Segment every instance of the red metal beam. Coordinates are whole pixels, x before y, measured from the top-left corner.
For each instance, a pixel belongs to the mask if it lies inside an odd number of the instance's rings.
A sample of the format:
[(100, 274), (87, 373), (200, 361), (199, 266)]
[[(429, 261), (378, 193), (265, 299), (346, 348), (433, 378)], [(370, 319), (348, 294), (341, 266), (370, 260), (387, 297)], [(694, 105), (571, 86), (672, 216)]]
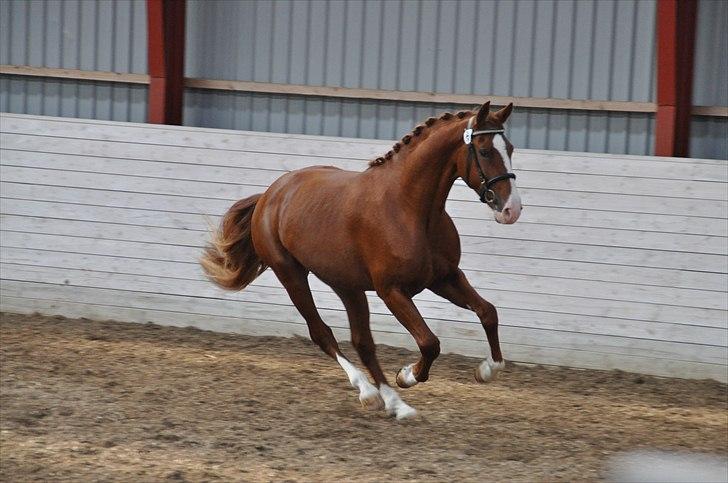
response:
[(148, 106), (148, 122), (162, 124), (182, 124), (182, 115), (184, 84), (185, 1), (186, 0), (147, 0), (148, 34), (148, 67), (150, 78)]
[(657, 7), (657, 102), (655, 144), (655, 154), (659, 156), (678, 156), (685, 157), (689, 155), (690, 118), (692, 106), (692, 89), (697, 0), (658, 0)]

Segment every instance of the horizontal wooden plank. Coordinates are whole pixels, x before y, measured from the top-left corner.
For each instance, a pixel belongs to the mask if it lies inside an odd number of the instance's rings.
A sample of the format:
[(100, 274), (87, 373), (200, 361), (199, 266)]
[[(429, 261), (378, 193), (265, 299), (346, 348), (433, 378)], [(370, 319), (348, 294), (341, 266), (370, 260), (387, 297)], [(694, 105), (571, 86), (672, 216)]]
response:
[[(629, 213), (590, 209), (582, 209), (563, 206), (538, 206), (528, 205), (522, 212), (517, 224), (530, 223), (539, 223), (557, 225), (602, 228), (609, 228), (615, 230), (630, 230), (693, 234), (698, 235), (726, 236), (728, 232), (728, 220), (723, 218), (689, 216), (664, 214)], [(490, 210), (478, 201), (447, 200), (446, 211), (454, 218), (469, 218), (489, 223), (493, 221)]]
[[(369, 160), (388, 151), (394, 141), (272, 133), (144, 124), (64, 118), (18, 115), (1, 113), (3, 121), (0, 132), (35, 135), (42, 133), (48, 136), (64, 138), (63, 145), (72, 139), (132, 142), (140, 145), (149, 144), (155, 145), (155, 149), (161, 145), (191, 148), (216, 149), (311, 156), (329, 156), (346, 159)], [(678, 158), (617, 154), (517, 149), (517, 156), (528, 155), (538, 159), (549, 157), (589, 159), (591, 163), (628, 162), (632, 164), (645, 163), (660, 163), (681, 164), (685, 166), (704, 165), (725, 166), (725, 161), (712, 159)]]
[[(631, 230), (620, 231), (604, 228), (545, 225), (527, 222), (519, 223), (517, 227), (508, 227), (504, 230), (493, 222), (485, 223), (481, 220), (467, 219), (455, 219), (455, 225), (461, 235), (478, 237), (485, 236), (526, 240), (572, 243), (587, 245), (606, 245), (657, 250), (682, 251), (722, 254), (728, 252), (728, 238), (702, 235), (644, 232)], [(105, 223), (112, 220), (120, 224), (174, 228), (187, 230), (208, 232), (210, 226), (216, 226), (220, 217), (211, 216), (132, 210), (80, 205), (47, 204), (36, 202), (4, 198), (0, 202), (0, 213), (7, 215), (88, 221)]]
[[(389, 150), (389, 145), (376, 145), (365, 157), (328, 157), (325, 152), (318, 155), (301, 155), (288, 152), (270, 153), (256, 151), (239, 151), (227, 149), (223, 146), (217, 148), (211, 147), (156, 145), (151, 149), (144, 145), (131, 145), (127, 142), (119, 141), (89, 140), (82, 138), (57, 138), (48, 138), (32, 133), (6, 133), (0, 137), (4, 142), (1, 147), (9, 153), (31, 153), (38, 156), (53, 155), (62, 163), (65, 158), (72, 159), (81, 153), (92, 158), (169, 162), (208, 166), (241, 167), (290, 171), (314, 164), (333, 165), (354, 171), (366, 169), (366, 161)], [(517, 150), (513, 156), (514, 165), (519, 172), (541, 172), (598, 175), (625, 178), (639, 178), (688, 181), (706, 181), (727, 182), (728, 178), (724, 164), (697, 164), (687, 165), (682, 162), (643, 160), (606, 159), (590, 153), (579, 156), (558, 153), (527, 150)]]
[[(146, 123), (136, 123), (124, 121), (116, 121), (96, 119), (48, 116), (40, 115), (19, 114), (4, 112), (0, 114), (2, 120), (47, 122), (56, 123), (66, 123), (70, 125), (74, 125), (80, 129), (86, 129), (90, 123), (100, 130), (113, 129), (117, 127), (124, 128), (129, 127), (149, 130), (153, 132), (163, 133), (172, 130), (176, 132), (178, 136), (182, 133), (188, 137), (194, 137), (201, 134), (224, 135), (236, 136), (237, 135), (258, 137), (281, 138), (308, 140), (313, 138), (325, 141), (340, 142), (381, 143), (387, 141), (336, 136), (314, 136), (302, 134), (287, 134), (259, 131), (248, 131), (203, 127), (170, 125)], [(671, 158), (658, 158), (662, 160)]]
[(728, 117), (728, 106), (693, 106), (691, 114), (695, 116), (705, 116), (724, 117)]
[[(570, 332), (577, 332), (709, 345), (728, 345), (728, 328), (644, 321), (605, 317), (500, 307), (501, 325)], [(149, 277), (159, 277), (159, 274), (137, 277), (121, 272), (101, 272), (105, 267), (78, 268), (86, 272), (80, 274), (74, 269), (67, 269), (65, 273), (52, 267), (50, 271), (37, 267), (18, 267), (17, 260), (2, 258), (8, 273), (6, 279), (36, 283), (59, 283), (78, 287), (129, 290), (136, 292), (149, 292)], [(169, 295), (183, 295), (208, 299), (235, 300), (291, 306), (290, 298), (277, 281), (270, 285), (255, 284), (239, 294), (232, 295), (222, 294), (199, 276), (197, 280), (164, 279), (160, 281), (157, 292)], [(479, 334), (482, 329), (473, 313), (436, 297), (417, 297), (416, 304), (425, 318), (441, 321), (450, 321), (462, 330), (474, 331)], [(314, 290), (314, 298), (318, 308), (343, 311), (343, 306), (332, 290)], [(373, 294), (368, 295), (371, 314), (392, 315), (381, 300)], [(140, 282), (124, 289), (124, 283)], [(39, 274), (49, 277), (41, 280)]]
[(20, 65), (14, 65), (2, 64), (0, 67), (0, 74), (6, 75), (55, 78), (60, 79), (70, 79), (88, 81), (97, 81), (130, 84), (149, 84), (150, 75), (145, 74), (123, 73), (103, 71), (96, 71), (73, 69), (66, 69)]
[[(5, 135), (4, 160), (10, 160), (16, 158), (20, 160), (39, 159), (48, 164), (55, 162), (63, 166), (69, 166), (80, 159), (88, 163), (110, 160), (118, 163), (132, 159), (137, 161), (160, 162), (209, 167), (236, 167), (288, 171), (316, 164), (335, 165), (343, 169), (358, 171), (366, 168), (365, 160), (293, 155), (288, 153), (273, 154), (253, 152), (189, 148), (180, 149), (166, 146), (155, 146), (155, 150), (137, 154), (143, 157), (136, 158), (111, 156), (130, 149), (125, 143), (110, 143), (102, 144), (73, 139), (52, 143), (41, 137), (34, 137)], [(522, 176), (532, 172), (550, 174), (577, 174), (604, 177), (609, 177), (604, 184), (609, 184), (610, 177), (637, 183), (654, 181), (667, 181), (726, 182), (728, 177), (722, 165), (697, 165), (687, 166), (677, 163), (655, 162), (634, 162), (614, 160), (606, 162), (588, 157), (579, 158), (571, 156), (535, 154), (517, 152), (513, 157), (516, 168)], [(92, 152), (87, 156), (79, 156), (75, 151)], [(670, 190), (679, 185), (675, 184), (666, 188)], [(103, 151), (106, 155), (96, 154)], [(564, 188), (563, 181), (559, 188)]]
[[(497, 288), (526, 292), (573, 295), (598, 298), (614, 298), (625, 301), (644, 301), (652, 303), (723, 309), (727, 303), (711, 292), (665, 287), (653, 287), (642, 285), (626, 285), (622, 283), (599, 282), (527, 275), (499, 274), (495, 276), (489, 273), (473, 272), (473, 284), (484, 289)], [(28, 231), (36, 230), (41, 233), (72, 235), (82, 233), (91, 238), (96, 238), (164, 243), (171, 245), (196, 246), (201, 248), (206, 244), (208, 236), (205, 232), (151, 227), (136, 227), (127, 225), (92, 223), (0, 215), (6, 230), (10, 230), (17, 225)]]
[[(137, 275), (159, 276), (173, 278), (199, 279), (201, 275), (196, 261), (200, 251), (183, 247), (172, 247), (166, 250), (156, 245), (133, 242), (112, 242), (87, 238), (78, 238), (41, 235), (30, 237), (13, 233), (2, 233), (3, 248), (8, 246), (4, 242), (25, 242), (19, 246), (42, 251), (50, 246), (57, 251), (66, 250), (53, 262), (56, 266), (69, 267), (62, 262), (64, 256), (71, 257), (70, 268), (85, 268)], [(597, 299), (586, 300), (581, 297), (519, 293), (508, 290), (490, 289), (485, 296), (499, 307), (569, 314), (580, 314), (592, 316), (641, 320), (716, 327), (726, 327), (725, 312), (716, 310)], [(278, 282), (268, 270), (255, 282), (255, 286), (279, 286)], [(315, 291), (329, 291), (328, 287), (312, 276), (311, 285)], [(442, 300), (435, 295), (427, 291), (417, 296), (418, 300)], [(148, 253), (155, 258), (138, 258)], [(98, 268), (102, 263), (104, 268)]]
[[(207, 238), (206, 222), (215, 223), (232, 201), (261, 191), (284, 172), (313, 164), (332, 164), (355, 170), (365, 169), (366, 160), (389, 149), (392, 142), (244, 132), (11, 115), (1, 117), (0, 193), (3, 307), (41, 306), (45, 310), (123, 314), (128, 321), (148, 315), (171, 324), (183, 319), (226, 329), (306, 333), (306, 328), (274, 275), (268, 270), (242, 293), (224, 293), (205, 280), (196, 261)], [(446, 205), (461, 233), (464, 269), (475, 287), (499, 307), (504, 346), (525, 361), (577, 364), (649, 371), (645, 366), (688, 367), (702, 375), (726, 372), (728, 337), (728, 166), (724, 160), (699, 160), (518, 150), (514, 158), (526, 211), (517, 225), (497, 226), (489, 210), (476, 201), (474, 193), (458, 180)], [(416, 297), (417, 305), (435, 331), (443, 336), (443, 348), (485, 353), (483, 331), (473, 315), (426, 291)], [(338, 333), (346, 334), (346, 316), (340, 301), (325, 284), (311, 277), (314, 300)], [(413, 341), (376, 296), (369, 294), (375, 333), (406, 345)]]
[[(255, 186), (260, 193), (278, 176), (272, 175), (267, 171), (254, 179), (248, 180), (243, 184), (232, 182), (201, 182), (189, 180), (172, 180), (157, 178), (148, 178), (140, 174), (136, 176), (121, 176), (109, 174), (72, 172), (60, 170), (17, 167), (1, 165), (0, 172), (3, 180), (9, 182), (81, 188), (90, 188), (107, 190), (232, 200), (240, 199), (244, 186)], [(519, 190), (526, 206), (564, 207), (582, 209), (692, 216), (701, 216), (713, 218), (724, 218), (728, 212), (728, 201), (714, 200), (697, 203), (687, 203), (682, 198), (657, 197), (617, 194), (548, 190), (525, 188)], [(477, 199), (475, 193), (467, 187), (455, 184), (450, 192), (449, 199), (471, 201)]]
[[(364, 140), (320, 140), (314, 143), (312, 138), (284, 135), (274, 136), (260, 136), (253, 132), (217, 133), (209, 132), (207, 141), (191, 134), (181, 135), (173, 130), (161, 131), (157, 130), (151, 131), (132, 125), (115, 126), (106, 130), (93, 125), (79, 133), (78, 126), (66, 123), (52, 123), (43, 127), (37, 126), (42, 130), (13, 129), (13, 121), (4, 121), (0, 137), (5, 147), (13, 149), (28, 149), (37, 144), (37, 151), (58, 152), (45, 149), (52, 141), (75, 150), (84, 149), (79, 154), (98, 155), (101, 148), (115, 146), (115, 150), (126, 150), (130, 158), (143, 159), (155, 153), (144, 153), (152, 146), (157, 150), (167, 153), (176, 151), (189, 153), (191, 149), (196, 149), (199, 154), (223, 151), (228, 151), (239, 156), (240, 152), (254, 152), (280, 155), (284, 154), (311, 157), (320, 157), (365, 160), (370, 160), (390, 149), (392, 142)], [(107, 155), (116, 156), (113, 151)]]
[(712, 236), (675, 233), (648, 232), (637, 230), (616, 230), (605, 228), (599, 228), (531, 223), (517, 223), (510, 226), (485, 224), (480, 220), (456, 218), (454, 222), (461, 236), (480, 237), (484, 236), (501, 239), (512, 239), (583, 245), (593, 245), (695, 253), (722, 254), (728, 252), (728, 238), (724, 236)]
[(62, 253), (72, 253), (105, 255), (112, 254), (122, 259), (135, 259), (145, 261), (151, 261), (155, 260), (195, 264), (201, 253), (200, 247), (192, 247), (132, 241), (98, 239), (80, 236), (33, 233), (26, 233), (0, 230), (0, 245), (4, 248), (23, 248), (41, 250), (51, 248)]
[[(9, 149), (8, 144), (12, 146), (13, 136), (4, 136), (6, 145), (2, 152), (3, 165), (127, 175), (137, 175), (141, 172), (150, 177), (217, 182), (227, 182), (231, 180), (260, 185), (260, 175), (265, 174), (263, 184), (269, 184), (285, 172), (314, 164), (332, 164), (347, 169), (361, 169), (363, 163), (341, 163), (334, 159), (294, 157), (262, 160), (258, 153), (244, 153), (235, 160), (239, 163), (234, 166), (215, 166), (214, 154), (210, 153), (207, 158), (209, 164), (185, 163), (185, 158), (179, 159), (175, 162), (61, 154)], [(518, 169), (518, 186), (524, 188), (585, 191), (652, 196), (666, 196), (699, 200), (722, 200), (728, 197), (728, 183), (723, 182), (705, 180), (688, 182), (684, 179), (662, 179), (593, 174), (570, 173), (567, 184), (561, 171), (525, 170)]]
[[(53, 279), (60, 283), (74, 283), (80, 285), (97, 287), (121, 289), (131, 287), (135, 290), (160, 291), (164, 289), (164, 293), (216, 298), (247, 297), (249, 292), (256, 289), (248, 289), (240, 295), (222, 292), (205, 280), (198, 266), (175, 267), (167, 263), (144, 261), (147, 265), (146, 271), (139, 268), (141, 262), (132, 260), (114, 260), (110, 266), (94, 256), (97, 265), (90, 267), (82, 262), (72, 269), (59, 262), (53, 263), (61, 267), (18, 265), (19, 261), (4, 254), (2, 259), (6, 271), (5, 278), (20, 277), (32, 277), (18, 279), (29, 281), (48, 281)], [(574, 314), (587, 319), (591, 309), (585, 310), (585, 300), (573, 300), (578, 294), (569, 295), (555, 294), (563, 301), (563, 297), (571, 297), (566, 308), (556, 305), (550, 300), (540, 300), (540, 305), (519, 303), (519, 298), (528, 298), (531, 294), (521, 294), (503, 286), (487, 291), (489, 299), (498, 306), (510, 309), (562, 314), (559, 320), (563, 320), (569, 309), (574, 310)], [(444, 306), (447, 313), (459, 312), (459, 316), (473, 319), (472, 314), (454, 307), (434, 295), (427, 293), (416, 299), (438, 309)], [(636, 303), (639, 311), (644, 305), (644, 301), (622, 301), (621, 306), (615, 305), (606, 317), (613, 319), (627, 319), (635, 315), (629, 311), (629, 306)], [(682, 325), (725, 327), (725, 320), (715, 313), (711, 316), (719, 320), (705, 320), (693, 318), (685, 318), (676, 320)], [(254, 286), (280, 287), (279, 283), (271, 272), (266, 272)], [(314, 279), (311, 284), (316, 292), (331, 293), (328, 287)], [(281, 290), (278, 303), (289, 304), (288, 296)], [(529, 320), (541, 321), (551, 316), (531, 315)], [(389, 313), (378, 299), (372, 299), (382, 312)], [(709, 313), (711, 308), (707, 306), (696, 313)], [(681, 307), (675, 315), (684, 315), (686, 307)], [(477, 277), (468, 273), (477, 289)], [(148, 273), (155, 268), (161, 268), (160, 273)], [(654, 307), (648, 321), (654, 321)], [(121, 285), (107, 286), (108, 282)], [(604, 312), (597, 317), (605, 317)]]
[[(38, 313), (50, 315), (63, 315), (67, 317), (85, 317), (100, 320), (113, 319), (144, 323), (148, 322), (183, 327), (197, 327), (202, 329), (262, 336), (266, 335), (283, 336), (307, 336), (305, 327), (299, 324), (274, 323), (251, 319), (211, 316), (103, 305), (12, 297), (2, 299), (3, 310), (21, 313)], [(601, 353), (507, 343), (501, 345), (511, 361), (522, 362), (539, 361), (543, 364), (548, 364), (597, 369), (616, 369), (670, 377), (693, 378), (710, 378), (723, 382), (727, 379), (724, 365), (699, 363), (669, 359), (656, 359), (638, 354), (632, 355)], [(442, 339), (442, 352), (453, 352), (483, 358), (483, 345), (480, 341)], [(374, 336), (377, 343), (415, 349), (412, 339), (403, 334), (375, 332)], [(346, 329), (333, 328), (334, 335), (340, 340), (349, 339), (349, 333)]]
[(538, 171), (569, 174), (585, 174), (637, 178), (647, 178), (690, 181), (707, 181), (728, 182), (728, 174), (725, 168), (725, 164), (704, 164), (698, 163), (690, 164), (680, 161), (674, 161), (670, 158), (658, 160), (648, 157), (639, 160), (604, 157), (598, 154), (584, 153), (576, 155), (546, 151), (539, 151), (516, 149), (512, 157), (514, 167), (522, 171)]
[[(501, 331), (509, 332), (512, 328), (558, 331), (567, 339), (572, 331), (586, 334), (638, 338), (672, 343), (681, 342), (702, 345), (723, 347), (716, 343), (727, 338), (725, 329), (699, 328), (676, 325), (599, 319), (587, 320), (586, 330), (574, 330), (577, 321), (573, 318), (558, 318), (550, 314), (542, 314), (541, 325), (529, 324), (529, 312), (505, 309), (501, 311), (502, 318), (508, 322), (500, 325)], [(177, 302), (178, 306), (157, 303), (135, 307), (180, 311), (188, 310), (193, 313), (234, 317), (247, 314), (245, 309), (269, 311), (271, 321), (305, 324), (288, 299), (283, 288), (255, 287), (233, 300), (199, 297), (192, 299), (170, 294), (148, 292), (154, 296), (164, 296), (167, 302)], [(58, 297), (58, 290), (65, 292), (64, 300), (77, 302), (118, 304), (122, 300), (143, 298), (144, 293), (105, 288), (101, 291), (114, 292), (116, 299), (100, 300), (90, 295), (84, 299), (84, 293), (93, 293), (97, 288), (71, 285), (61, 286), (48, 283), (6, 280), (2, 286), (6, 296), (31, 297), (45, 299)], [(452, 317), (440, 307), (418, 300), (418, 306), (437, 336), (447, 338), (466, 338), (484, 341), (484, 332), (478, 323)], [(345, 328), (349, 326), (340, 301), (330, 292), (314, 294), (318, 309), (325, 313), (327, 322)], [(386, 310), (380, 310), (383, 305), (377, 298), (371, 298), (373, 330), (391, 332), (408, 333)], [(71, 287), (77, 290), (71, 294), (67, 287)], [(261, 309), (254, 309), (257, 304), (263, 305)], [(452, 318), (439, 317), (442, 313)], [(287, 303), (279, 303), (284, 297)]]
[[(94, 188), (78, 188), (59, 186), (49, 186), (9, 182), (3, 179), (0, 183), (0, 195), (4, 198), (67, 202), (81, 204), (126, 208), (133, 208), (180, 213), (207, 214), (212, 215), (224, 213), (232, 204), (235, 200), (204, 198), (194, 198), (182, 195), (165, 195), (103, 190)], [(258, 187), (241, 186), (241, 198), (262, 192)]]
[[(355, 88), (334, 86), (319, 86), (249, 81), (194, 78), (184, 78), (184, 87), (197, 89), (248, 92), (304, 96), (355, 99), (384, 100), (400, 102), (459, 104), (469, 105), (483, 103), (483, 96), (479, 95)], [(512, 101), (517, 107), (524, 108), (636, 112), (655, 112), (656, 108), (655, 103), (629, 101), (581, 100), (546, 98), (489, 96), (488, 99), (495, 105), (504, 105)], [(147, 84), (151, 81), (149, 75), (73, 69), (66, 69), (2, 64), (0, 68), (0, 74), (7, 75), (70, 79), (119, 83)], [(700, 111), (701, 115), (719, 116), (721, 112), (713, 108)]]
[[(715, 273), (728, 273), (728, 258), (724, 255), (671, 251), (664, 251), (591, 245), (582, 246), (553, 242), (532, 241), (506, 238), (460, 236), (464, 259), (469, 254), (523, 256), (556, 260), (566, 260), (663, 268), (672, 268)], [(81, 235), (98, 239), (134, 241), (172, 245), (178, 245), (202, 248), (208, 241), (208, 235), (204, 232), (200, 231), (142, 227), (111, 223), (98, 223), (0, 214), (3, 229), (8, 231), (76, 236)]]
[[(687, 202), (682, 198), (649, 196), (592, 192), (586, 191), (565, 191), (544, 189), (524, 188), (518, 188), (526, 211), (532, 206), (569, 208), (573, 209), (615, 211), (630, 217), (632, 213), (661, 214), (715, 218), (725, 218), (728, 214), (728, 201), (722, 200), (714, 200), (695, 202)], [(449, 195), (449, 199), (456, 200), (474, 201), (476, 198), (473, 190), (456, 182)]]
[(194, 230), (178, 230), (167, 228), (144, 227), (114, 223), (100, 223), (59, 219), (6, 215), (2, 214), (0, 218), (4, 230), (11, 231), (65, 235), (77, 235), (81, 234), (86, 237), (99, 239), (136, 241), (169, 245), (188, 246), (202, 248), (209, 241), (209, 236), (204, 231)]
[[(468, 254), (461, 262), (460, 267), (469, 272), (483, 271), (493, 276), (498, 273), (530, 275), (632, 284), (694, 289), (721, 292), (728, 292), (728, 278), (725, 274), (614, 265), (596, 266), (592, 263), (477, 254)], [(8, 258), (17, 258), (20, 263), (29, 264), (35, 259), (44, 265), (63, 257), (64, 252), (81, 256), (88, 254), (85, 250), (98, 252), (102, 245), (97, 244), (98, 240), (65, 236), (4, 232), (2, 237), (3, 247)], [(158, 260), (159, 250), (154, 250), (155, 245), (151, 245), (151, 249), (140, 251), (135, 242), (113, 242), (102, 254), (112, 257), (120, 257), (119, 263), (126, 263), (130, 257), (140, 261), (151, 261)], [(164, 260), (175, 261), (187, 264), (196, 264), (192, 261), (200, 253), (196, 248), (180, 247), (180, 249), (164, 249)], [(84, 263), (80, 259), (74, 263)]]
[[(527, 344), (537, 338), (542, 343), (541, 348), (548, 348), (584, 352), (597, 357), (603, 354), (613, 354), (627, 357), (636, 355), (662, 361), (662, 365), (678, 364), (683, 361), (679, 355), (671, 351), (673, 344), (661, 344), (648, 341), (640, 341), (637, 347), (625, 347), (618, 343), (620, 338), (610, 337), (576, 335), (572, 338), (551, 339), (543, 340), (543, 334), (529, 329), (511, 328), (504, 327), (502, 333), (508, 339), (514, 338), (514, 342), (504, 341), (503, 346), (508, 359), (529, 362), (533, 360), (519, 354), (519, 348), (532, 347), (538, 350), (538, 346)], [(264, 304), (241, 303), (236, 307), (238, 313), (251, 317), (264, 309), (268, 322), (257, 327), (288, 325), (296, 325), (305, 330), (305, 325), (288, 322), (289, 308), (275, 308), (270, 312), (271, 307)], [(147, 300), (135, 299), (128, 304), (117, 308), (125, 310), (141, 305), (140, 322), (155, 321), (149, 317), (152, 313), (170, 306), (169, 300), (164, 300), (165, 296), (151, 294), (142, 296)], [(472, 355), (482, 355), (486, 350), (482, 339), (458, 339), (442, 336), (442, 346), (452, 351), (454, 344), (468, 343)], [(95, 302), (82, 304), (97, 306), (107, 300), (111, 300), (109, 309), (115, 306), (121, 294), (113, 291), (96, 290), (84, 295)], [(375, 338), (379, 342), (389, 334), (396, 334), (404, 338), (411, 337), (399, 331), (386, 331), (387, 326), (394, 328), (396, 323), (390, 318), (378, 318), (373, 319), (373, 324), (380, 329), (375, 331)], [(326, 319), (338, 334), (346, 337), (348, 333), (345, 328), (346, 320), (330, 316), (338, 314), (343, 317), (343, 312), (322, 311)], [(21, 306), (36, 306), (31, 308), (37, 310), (38, 305), (42, 305), (43, 300), (17, 297), (9, 297), (3, 300), (3, 309), (8, 310), (8, 303), (17, 303)], [(254, 318), (239, 319), (222, 315), (215, 315), (211, 317), (227, 319), (228, 323), (240, 330), (246, 330)], [(181, 320), (192, 314), (198, 319), (207, 315), (184, 311), (169, 313)], [(397, 345), (413, 346), (411, 340), (400, 340)], [(694, 355), (705, 356), (696, 346), (690, 356)], [(56, 305), (74, 302), (62, 300), (51, 300)], [(172, 302), (171, 307), (177, 307), (183, 300)], [(645, 342), (649, 343), (652, 348), (638, 347)], [(724, 349), (716, 349), (719, 358)], [(282, 318), (280, 322), (269, 319)], [(461, 348), (455, 348), (459, 352), (463, 353)], [(103, 318), (97, 313), (95, 318)], [(222, 307), (218, 302), (216, 308)], [(689, 360), (685, 362), (702, 362)], [(572, 360), (568, 365), (574, 365)], [(304, 335), (304, 331), (297, 334)]]
[[(496, 105), (500, 106), (512, 103), (519, 108), (557, 109), (576, 110), (628, 112), (656, 112), (656, 104), (647, 102), (594, 100), (582, 100), (547, 98), (490, 96), (485, 97), (481, 95), (410, 91), (400, 91), (329, 86), (318, 86), (295, 84), (282, 84), (250, 81), (185, 78), (185, 87), (197, 89), (252, 92), (272, 94), (378, 100), (401, 102), (415, 102), (433, 104), (478, 105), (486, 99)], [(710, 115), (715, 115), (715, 111), (709, 110)]]
[[(234, 200), (221, 200), (169, 195), (153, 195), (128, 192), (108, 191), (86, 188), (74, 188), (25, 184), (0, 181), (0, 198), (19, 199), (39, 202), (48, 201), (102, 207), (139, 209), (154, 213), (158, 211), (171, 212), (170, 217), (175, 213), (190, 214), (220, 215), (228, 209)], [(628, 216), (618, 212), (572, 209), (560, 207), (546, 207), (530, 206), (523, 213), (518, 223), (535, 223), (628, 230), (652, 231), (701, 235), (725, 236), (728, 232), (728, 219), (718, 218), (703, 218), (692, 216), (642, 214), (633, 213)], [(454, 218), (472, 218), (484, 223), (495, 223), (489, 215), (489, 209), (480, 202), (448, 200), (447, 210)], [(248, 196), (261, 191), (255, 187), (247, 187), (243, 196)]]
[[(241, 314), (248, 318), (259, 318), (273, 322), (296, 323), (305, 325), (301, 317), (292, 306), (243, 299), (237, 300), (226, 300), (184, 297), (176, 295), (148, 293), (155, 299), (154, 305), (137, 302), (138, 297), (146, 294), (110, 289), (97, 289), (67, 285), (56, 285), (37, 283), (21, 285), (19, 291), (17, 282), (4, 282), (7, 291), (14, 295), (22, 293), (33, 295), (42, 290), (44, 298), (49, 298), (48, 291), (61, 292), (55, 298), (66, 301), (79, 300), (88, 303), (104, 303), (119, 305), (119, 300), (130, 301), (123, 306), (173, 310), (186, 313), (235, 317)], [(545, 346), (568, 349), (601, 351), (609, 353), (630, 354), (635, 349), (642, 349), (654, 357), (666, 359), (676, 359), (710, 363), (725, 363), (726, 347), (699, 344), (678, 344), (673, 342), (631, 338), (626, 340), (621, 337), (563, 331), (555, 332), (537, 329), (503, 325), (500, 329), (504, 340), (525, 344), (540, 342)], [(467, 339), (484, 341), (483, 331), (478, 325), (437, 319), (428, 319), (428, 323), (439, 337)], [(389, 314), (376, 314), (372, 315), (372, 329), (377, 332), (385, 332), (407, 334), (404, 328)], [(345, 311), (337, 308), (319, 307), (322, 317), (333, 327), (348, 328)], [(159, 295), (167, 297), (161, 300)]]
[[(35, 144), (23, 137), (5, 134), (1, 138), (10, 138), (10, 142), (1, 148), (4, 164), (28, 164), (35, 159), (40, 167), (54, 167), (60, 169), (73, 169), (82, 170), (96, 163), (100, 166), (107, 165), (112, 168), (129, 161), (135, 161), (136, 165), (144, 166), (148, 163), (161, 163), (173, 166), (174, 170), (183, 176), (188, 169), (203, 168), (241, 168), (266, 170), (278, 172), (279, 176), (286, 172), (315, 165), (332, 165), (352, 171), (363, 171), (368, 165), (366, 160), (361, 160), (315, 156), (292, 155), (285, 153), (267, 153), (235, 151), (208, 148), (204, 149), (155, 146), (151, 149), (147, 145), (145, 150), (127, 146), (127, 143), (77, 140), (73, 139), (52, 143), (47, 141), (55, 138), (38, 137)], [(19, 139), (24, 141), (21, 148), (11, 148)]]
[[(434, 103), (470, 105), (482, 103), (482, 95), (353, 88), (336, 86), (317, 86), (297, 84), (286, 84), (252, 81), (195, 78), (185, 77), (183, 86), (193, 89), (215, 90), (319, 97), (379, 100), (402, 102)], [(511, 103), (520, 108), (625, 112), (656, 112), (656, 104), (647, 102), (520, 97), (487, 96), (487, 99), (495, 105), (504, 105)], [(120, 83), (147, 84), (151, 81), (148, 74), (139, 74), (69, 69), (3, 64), (0, 68), (1, 75), (55, 78)], [(728, 117), (728, 106), (693, 106), (692, 114), (701, 116)]]

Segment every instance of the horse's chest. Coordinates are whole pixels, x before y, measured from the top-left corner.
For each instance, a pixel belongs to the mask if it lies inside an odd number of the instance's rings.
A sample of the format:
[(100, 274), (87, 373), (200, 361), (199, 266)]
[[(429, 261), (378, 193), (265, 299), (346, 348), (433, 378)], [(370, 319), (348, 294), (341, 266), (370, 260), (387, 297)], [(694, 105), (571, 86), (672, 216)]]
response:
[(402, 246), (398, 248), (379, 253), (369, 259), (369, 268), (375, 285), (397, 286), (413, 294), (418, 293), (429, 285), (434, 276), (435, 265), (429, 250), (424, 246), (419, 249)]

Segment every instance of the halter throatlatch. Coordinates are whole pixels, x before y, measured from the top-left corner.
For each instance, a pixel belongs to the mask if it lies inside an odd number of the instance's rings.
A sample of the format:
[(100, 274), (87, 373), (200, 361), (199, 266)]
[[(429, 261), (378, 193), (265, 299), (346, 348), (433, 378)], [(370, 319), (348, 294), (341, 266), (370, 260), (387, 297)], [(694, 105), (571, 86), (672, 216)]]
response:
[(491, 208), (495, 210), (495, 202), (496, 198), (495, 194), (491, 188), (496, 183), (503, 180), (511, 179), (515, 179), (516, 175), (511, 172), (507, 172), (489, 179), (485, 174), (479, 161), (477, 151), (472, 141), (474, 136), (489, 134), (500, 134), (504, 133), (504, 129), (490, 129), (474, 131), (472, 125), (475, 117), (471, 117), (463, 134), (463, 141), (468, 146), (467, 171), (469, 172), (472, 161), (475, 161), (481, 184), (477, 190), (480, 198), (481, 202), (488, 204)]

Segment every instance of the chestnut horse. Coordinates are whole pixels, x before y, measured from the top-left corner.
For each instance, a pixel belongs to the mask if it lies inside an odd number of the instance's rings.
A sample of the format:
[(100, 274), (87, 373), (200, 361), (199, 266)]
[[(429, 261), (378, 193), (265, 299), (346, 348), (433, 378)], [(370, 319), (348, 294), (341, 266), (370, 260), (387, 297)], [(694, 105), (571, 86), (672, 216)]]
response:
[[(487, 102), (475, 112), (466, 111), (430, 118), (401, 139), (386, 155), (371, 162), (364, 172), (353, 172), (319, 165), (281, 175), (265, 192), (236, 202), (226, 214), (200, 262), (209, 278), (219, 286), (234, 291), (245, 287), (270, 266), (308, 325), (311, 339), (343, 368), (365, 408), (384, 409), (399, 420), (417, 414), (388, 383), (376, 357), (365, 291), (375, 290), (392, 313), (413, 336), (422, 354), (418, 362), (403, 367), (396, 375), (396, 383), (403, 389), (427, 380), (432, 363), (440, 353), (440, 341), (427, 326), (411, 298), (426, 288), (459, 306), (475, 311), (486, 332), (491, 355), (475, 369), (475, 378), (481, 383), (492, 379), (505, 367), (498, 340), (497, 310), (474, 290), (458, 266), (461, 254), (458, 232), (444, 207), (454, 180), (461, 177), (493, 211), (497, 222), (511, 224), (519, 218), (521, 205), (510, 160), (513, 149), (502, 128), (512, 109), (512, 104), (491, 114)], [(343, 301), (350, 324), (352, 343), (375, 382), (376, 386), (342, 354), (331, 330), (321, 318), (315, 306), (307, 279), (310, 272), (330, 286)]]

